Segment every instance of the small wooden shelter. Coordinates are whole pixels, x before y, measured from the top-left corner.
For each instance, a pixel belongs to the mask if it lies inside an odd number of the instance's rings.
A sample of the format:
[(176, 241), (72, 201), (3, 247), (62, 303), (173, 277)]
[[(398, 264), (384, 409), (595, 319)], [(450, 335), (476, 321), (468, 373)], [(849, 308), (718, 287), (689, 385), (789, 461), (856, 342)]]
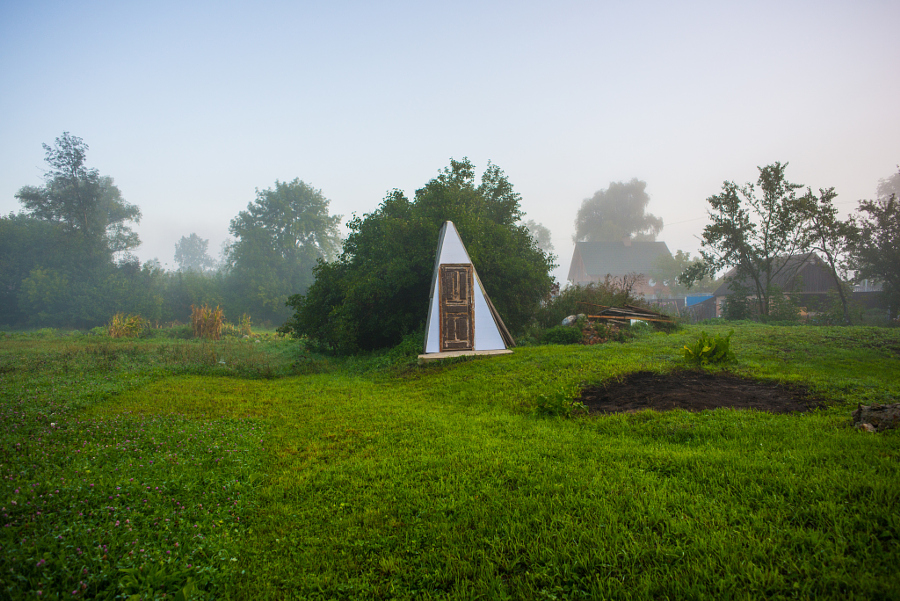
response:
[(446, 221), (440, 232), (431, 287), (424, 347), (424, 354), (418, 358), (423, 361), (461, 355), (492, 354), (507, 354), (515, 343), (484, 289), (470, 258), (452, 221)]

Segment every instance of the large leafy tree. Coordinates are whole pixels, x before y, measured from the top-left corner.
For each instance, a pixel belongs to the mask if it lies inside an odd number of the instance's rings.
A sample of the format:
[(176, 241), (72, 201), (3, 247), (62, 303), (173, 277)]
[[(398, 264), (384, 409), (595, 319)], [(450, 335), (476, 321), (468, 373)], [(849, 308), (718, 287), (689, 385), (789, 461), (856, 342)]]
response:
[(178, 265), (178, 271), (189, 271), (202, 272), (211, 269), (215, 266), (215, 261), (209, 256), (208, 251), (209, 240), (200, 238), (196, 233), (192, 233), (187, 237), (183, 236), (176, 244), (175, 249), (175, 260)]
[(710, 223), (704, 228), (700, 252), (704, 262), (690, 266), (678, 281), (689, 286), (702, 277), (712, 275), (725, 268), (734, 267), (736, 272), (730, 279), (732, 288), (755, 297), (760, 315), (768, 315), (776, 277), (797, 265), (787, 258), (808, 252), (808, 236), (804, 226), (807, 215), (807, 200), (795, 192), (803, 186), (788, 181), (785, 177), (786, 164), (776, 163), (759, 168), (759, 176), (756, 184), (750, 183), (740, 186), (728, 181), (724, 182), (722, 192), (708, 198)]
[(51, 146), (43, 144), (47, 166), (43, 186), (23, 186), (16, 195), (24, 210), (20, 215), (6, 219), (3, 224), (4, 236), (17, 241), (3, 249), (4, 260), (0, 261), (0, 280), (4, 281), (4, 310), (10, 322), (38, 325), (95, 325), (104, 321), (117, 310), (121, 310), (122, 278), (133, 271), (138, 262), (130, 253), (140, 242), (132, 227), (142, 216), (137, 207), (126, 202), (113, 180), (86, 166), (87, 145), (82, 139), (65, 132)]
[(111, 177), (101, 176), (97, 169), (86, 167), (86, 156), (89, 146), (80, 138), (65, 132), (55, 142), (53, 148), (44, 143), (45, 159), (50, 168), (44, 174), (44, 186), (24, 186), (16, 195), (27, 213), (38, 219), (61, 224), (69, 235), (70, 243), (78, 248), (77, 252), (100, 262), (108, 261), (117, 253), (125, 255), (140, 244), (138, 236), (131, 228), (131, 224), (140, 222), (141, 213), (138, 207), (125, 201)]
[(307, 336), (340, 352), (352, 352), (385, 347), (398, 343), (404, 335), (419, 331), (424, 327), (439, 230), (447, 219), (454, 222), (488, 293), (508, 327), (514, 331), (529, 321), (551, 285), (552, 256), (540, 249), (521, 220), (520, 198), (500, 168), (490, 163), (477, 185), (474, 166), (466, 159), (452, 163), (417, 192), (412, 202), (400, 190), (391, 191), (374, 212), (353, 218), (348, 225), (350, 232), (339, 259), (331, 263), (320, 262), (315, 270), (316, 279), (307, 294), (291, 297), (296, 315), (282, 328), (298, 336)]
[(874, 279), (880, 282), (888, 301), (891, 319), (896, 319), (900, 310), (900, 200), (891, 185), (892, 180), (900, 185), (900, 172), (890, 179), (883, 181), (879, 188), (879, 197), (875, 200), (861, 200), (857, 210), (860, 214), (858, 219), (859, 235), (850, 246), (851, 264), (856, 270), (857, 279)]
[(838, 212), (833, 202), (837, 194), (833, 188), (819, 190), (817, 197), (810, 188), (804, 198), (806, 202), (804, 227), (809, 249), (820, 253), (824, 258), (834, 281), (841, 304), (844, 324), (850, 325), (850, 291), (847, 271), (849, 266), (847, 253), (858, 237), (858, 229), (852, 220), (844, 221), (838, 218)]
[(304, 293), (313, 280), (312, 270), (318, 259), (331, 260), (340, 248), (339, 224), (342, 217), (328, 213), (330, 201), (318, 190), (298, 179), (288, 182), (276, 181), (274, 188), (257, 191), (255, 200), (231, 221), (230, 232), (236, 239), (228, 250), (229, 278), (236, 302), (241, 310), (263, 321), (283, 321), (288, 315), (286, 302), (291, 294)]
[(583, 201), (575, 221), (576, 231), (574, 241), (614, 241), (630, 238), (652, 242), (663, 228), (663, 219), (645, 212), (651, 198), (646, 192), (646, 182), (634, 178), (628, 182), (611, 182), (608, 188), (597, 191), (592, 197)]

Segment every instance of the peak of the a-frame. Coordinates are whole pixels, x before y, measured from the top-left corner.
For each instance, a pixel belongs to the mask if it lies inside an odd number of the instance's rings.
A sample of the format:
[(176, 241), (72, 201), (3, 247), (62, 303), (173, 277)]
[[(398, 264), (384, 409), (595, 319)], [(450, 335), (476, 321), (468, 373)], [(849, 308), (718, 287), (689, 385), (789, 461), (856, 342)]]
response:
[(471, 264), (471, 260), (467, 252), (460, 236), (453, 222), (448, 220), (444, 222), (440, 233), (435, 265), (436, 269), (440, 264)]

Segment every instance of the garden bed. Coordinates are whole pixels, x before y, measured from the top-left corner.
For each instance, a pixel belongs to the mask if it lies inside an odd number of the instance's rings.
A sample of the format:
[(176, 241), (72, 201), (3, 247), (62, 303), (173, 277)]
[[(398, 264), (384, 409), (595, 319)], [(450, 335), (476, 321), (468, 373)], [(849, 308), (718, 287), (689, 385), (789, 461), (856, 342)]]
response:
[(678, 371), (666, 374), (640, 371), (602, 385), (585, 389), (578, 400), (586, 406), (590, 413), (611, 413), (632, 412), (649, 409), (660, 411), (679, 409), (690, 411), (724, 408), (751, 409), (773, 413), (805, 412), (824, 406), (826, 402), (815, 397), (804, 387), (743, 378), (729, 374), (714, 374), (702, 371)]

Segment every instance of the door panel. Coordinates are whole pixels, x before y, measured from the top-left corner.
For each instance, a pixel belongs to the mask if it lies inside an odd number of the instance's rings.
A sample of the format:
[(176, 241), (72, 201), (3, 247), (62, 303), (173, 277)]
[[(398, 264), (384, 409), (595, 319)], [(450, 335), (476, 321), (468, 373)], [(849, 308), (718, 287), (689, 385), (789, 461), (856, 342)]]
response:
[(473, 269), (472, 265), (446, 264), (440, 266), (440, 297), (441, 351), (468, 350), (473, 350), (474, 346), (473, 283)]

